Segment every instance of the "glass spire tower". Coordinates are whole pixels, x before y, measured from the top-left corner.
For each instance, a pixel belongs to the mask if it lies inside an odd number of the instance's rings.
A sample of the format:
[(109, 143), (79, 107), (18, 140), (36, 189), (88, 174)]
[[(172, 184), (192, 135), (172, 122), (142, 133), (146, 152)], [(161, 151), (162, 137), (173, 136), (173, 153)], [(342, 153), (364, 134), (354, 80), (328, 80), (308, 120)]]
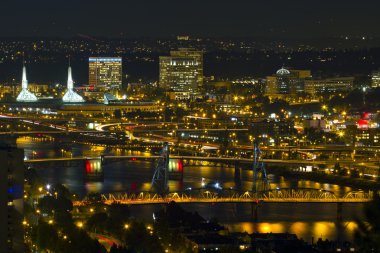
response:
[(28, 89), (28, 81), (26, 77), (26, 68), (27, 67), (23, 66), (22, 79), (22, 89), (19, 95), (17, 96), (16, 101), (21, 102), (35, 102), (38, 100), (36, 96), (31, 92)]
[(67, 90), (62, 99), (64, 103), (76, 103), (85, 102), (85, 100), (77, 93), (73, 90), (73, 82), (72, 75), (71, 66), (69, 66), (68, 71)]

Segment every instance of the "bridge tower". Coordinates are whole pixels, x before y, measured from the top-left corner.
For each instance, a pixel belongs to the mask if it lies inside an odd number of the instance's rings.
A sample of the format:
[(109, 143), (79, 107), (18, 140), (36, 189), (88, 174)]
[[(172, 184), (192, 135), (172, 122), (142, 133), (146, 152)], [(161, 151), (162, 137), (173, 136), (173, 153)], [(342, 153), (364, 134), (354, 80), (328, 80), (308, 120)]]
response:
[(168, 177), (169, 157), (169, 149), (168, 142), (163, 142), (163, 147), (161, 152), (161, 156), (158, 160), (156, 165), (154, 174), (153, 176), (151, 185), (153, 190), (160, 194), (164, 194), (168, 193), (169, 189), (168, 184)]
[(253, 187), (252, 191), (254, 192), (265, 191), (270, 189), (270, 186), (268, 181), (267, 174), (264, 164), (261, 160), (261, 151), (258, 144), (255, 141), (253, 148), (254, 157), (253, 164)]

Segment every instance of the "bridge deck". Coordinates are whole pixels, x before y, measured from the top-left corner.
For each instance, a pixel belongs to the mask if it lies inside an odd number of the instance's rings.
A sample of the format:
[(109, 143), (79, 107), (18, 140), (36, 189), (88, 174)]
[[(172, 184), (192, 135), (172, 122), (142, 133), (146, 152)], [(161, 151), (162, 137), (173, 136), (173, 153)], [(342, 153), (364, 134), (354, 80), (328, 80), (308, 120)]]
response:
[[(248, 158), (222, 157), (213, 157), (191, 156), (170, 156), (170, 158), (176, 159), (191, 160), (195, 160), (217, 162), (231, 162), (252, 163), (252, 159)], [(261, 159), (262, 162), (269, 164), (280, 164), (303, 165), (333, 165), (337, 162), (334, 160), (323, 161), (309, 160), (292, 160), (270, 159)], [(95, 159), (101, 157), (74, 157), (72, 158), (46, 158), (25, 160), (24, 162), (27, 163), (53, 162), (54, 161), (71, 161), (78, 160)], [(341, 165), (348, 164), (352, 166), (369, 167), (378, 168), (377, 162), (367, 162), (347, 160), (340, 160), (339, 162)], [(162, 156), (156, 156), (103, 156), (104, 159), (141, 159), (157, 159)]]

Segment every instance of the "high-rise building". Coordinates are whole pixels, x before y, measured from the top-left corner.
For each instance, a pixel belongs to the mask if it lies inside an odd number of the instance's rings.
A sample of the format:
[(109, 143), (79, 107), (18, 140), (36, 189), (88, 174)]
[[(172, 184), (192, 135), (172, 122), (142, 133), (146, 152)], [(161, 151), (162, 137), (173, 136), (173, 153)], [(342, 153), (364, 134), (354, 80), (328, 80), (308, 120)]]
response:
[(109, 89), (120, 89), (122, 84), (122, 57), (89, 57), (89, 85), (92, 86), (97, 87), (101, 86), (105, 87)]
[(265, 93), (269, 96), (274, 97), (289, 96), (294, 96), (304, 92), (304, 79), (311, 77), (311, 70), (289, 70), (284, 68), (280, 68), (275, 74), (271, 76), (267, 76), (266, 80), (267, 82), (266, 89)]
[(0, 170), (0, 246), (0, 253), (20, 253), (24, 252), (23, 213), (23, 198), (24, 194), (23, 190), (24, 178), (24, 150), (10, 147), (0, 147), (0, 159), (2, 162), (2, 166)]
[(171, 51), (169, 56), (160, 56), (159, 62), (160, 68), (160, 76), (159, 85), (163, 88), (170, 91), (179, 92), (187, 92), (192, 93), (197, 91), (203, 84), (203, 52), (192, 49), (181, 48), (177, 51)]
[(372, 81), (371, 86), (374, 88), (380, 87), (380, 69), (377, 70), (372, 72), (372, 79), (371, 77)]

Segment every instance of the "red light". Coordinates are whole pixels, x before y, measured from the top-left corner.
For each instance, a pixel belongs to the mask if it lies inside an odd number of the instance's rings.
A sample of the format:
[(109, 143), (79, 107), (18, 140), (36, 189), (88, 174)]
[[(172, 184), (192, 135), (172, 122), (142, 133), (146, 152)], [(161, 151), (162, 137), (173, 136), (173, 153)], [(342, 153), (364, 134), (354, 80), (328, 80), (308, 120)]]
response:
[(86, 174), (87, 173), (91, 173), (91, 164), (90, 160), (86, 160), (85, 163)]
[(369, 124), (367, 120), (361, 119), (356, 122), (359, 128), (368, 128), (368, 124)]
[(182, 159), (179, 159), (178, 162), (178, 171), (182, 173), (183, 171), (183, 163)]

